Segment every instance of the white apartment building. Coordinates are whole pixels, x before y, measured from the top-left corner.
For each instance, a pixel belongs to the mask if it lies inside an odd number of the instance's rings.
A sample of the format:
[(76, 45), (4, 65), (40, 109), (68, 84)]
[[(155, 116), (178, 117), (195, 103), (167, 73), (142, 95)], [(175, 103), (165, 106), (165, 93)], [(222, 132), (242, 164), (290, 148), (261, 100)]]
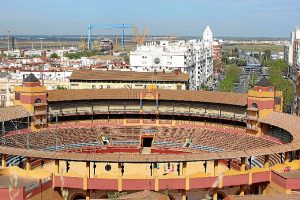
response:
[(130, 52), (130, 69), (133, 71), (145, 72), (146, 71), (158, 71), (156, 72), (165, 71), (172, 71), (178, 69), (184, 73), (188, 73), (190, 77), (189, 84), (189, 89), (194, 90), (199, 90), (202, 84), (205, 84), (209, 79), (213, 73), (212, 45), (213, 41), (213, 33), (208, 25), (203, 33), (203, 38), (196, 40), (190, 40), (186, 41), (182, 40), (172, 42), (166, 41), (153, 42), (149, 42), (144, 45), (138, 45), (136, 50)]
[(300, 69), (300, 28), (298, 25), (293, 32), (291, 34), (291, 39), (290, 43), (286, 46), (285, 52), (285, 56), (284, 56), (286, 60), (289, 64), (291, 66), (296, 67), (299, 71)]

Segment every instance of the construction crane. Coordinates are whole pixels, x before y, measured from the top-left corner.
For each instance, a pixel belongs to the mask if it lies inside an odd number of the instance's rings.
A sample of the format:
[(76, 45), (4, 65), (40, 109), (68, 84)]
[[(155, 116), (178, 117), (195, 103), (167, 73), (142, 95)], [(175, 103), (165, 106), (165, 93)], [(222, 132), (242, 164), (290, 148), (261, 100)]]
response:
[(132, 31), (133, 33), (133, 41), (140, 45), (144, 44), (145, 41), (148, 35), (148, 30), (149, 29), (145, 28), (143, 34), (141, 34), (137, 28), (138, 27), (133, 27)]
[(132, 28), (133, 28), (133, 25), (129, 24), (89, 24), (88, 27), (88, 49), (91, 49), (91, 35), (92, 29), (96, 28), (99, 29), (122, 29), (122, 47), (124, 51), (124, 48), (125, 50), (124, 45), (125, 29)]

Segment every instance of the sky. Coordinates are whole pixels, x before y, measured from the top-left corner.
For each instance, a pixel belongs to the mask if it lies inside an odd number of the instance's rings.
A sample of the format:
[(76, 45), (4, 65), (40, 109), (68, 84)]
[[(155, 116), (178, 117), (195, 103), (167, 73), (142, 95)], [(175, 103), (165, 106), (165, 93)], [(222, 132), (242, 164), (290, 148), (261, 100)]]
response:
[[(300, 25), (300, 0), (0, 0), (0, 35), (6, 34), (8, 29), (13, 34), (25, 34), (36, 35), (40, 34), (51, 35), (74, 35), (87, 33), (87, 25), (91, 23), (98, 24), (119, 24), (121, 23), (132, 24), (138, 27), (141, 31), (146, 27), (151, 35), (197, 36), (201, 36), (205, 27), (209, 24), (215, 36), (248, 37), (289, 37), (291, 32), (298, 25)], [(94, 30), (93, 33), (97, 35), (114, 34), (118, 34), (121, 30)], [(130, 34), (131, 30), (126, 30)]]

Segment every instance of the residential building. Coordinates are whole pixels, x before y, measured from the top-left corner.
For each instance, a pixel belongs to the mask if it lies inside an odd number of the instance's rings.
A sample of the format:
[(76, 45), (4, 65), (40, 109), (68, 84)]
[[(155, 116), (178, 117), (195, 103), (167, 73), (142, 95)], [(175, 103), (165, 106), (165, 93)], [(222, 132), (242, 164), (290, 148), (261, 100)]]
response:
[(141, 72), (123, 71), (111, 70), (107, 71), (101, 70), (77, 70), (72, 73), (70, 80), (70, 88), (73, 89), (118, 89), (122, 88), (131, 89), (144, 89), (149, 88), (164, 89), (179, 90), (183, 90), (187, 89), (189, 79), (188, 74), (182, 73), (178, 70), (171, 72)]
[(213, 40), (213, 33), (208, 25), (203, 33), (202, 39), (189, 40), (187, 41), (181, 40), (172, 42), (164, 40), (157, 42), (149, 42), (144, 45), (138, 45), (136, 50), (130, 52), (130, 69), (133, 71), (145, 72), (149, 71), (154, 72), (166, 72), (176, 70), (180, 70), (181, 72), (189, 74), (190, 77), (189, 82), (189, 89), (193, 90), (197, 90), (201, 89), (201, 85), (206, 83), (210, 78), (213, 73), (213, 61), (212, 57), (213, 51), (212, 46)]

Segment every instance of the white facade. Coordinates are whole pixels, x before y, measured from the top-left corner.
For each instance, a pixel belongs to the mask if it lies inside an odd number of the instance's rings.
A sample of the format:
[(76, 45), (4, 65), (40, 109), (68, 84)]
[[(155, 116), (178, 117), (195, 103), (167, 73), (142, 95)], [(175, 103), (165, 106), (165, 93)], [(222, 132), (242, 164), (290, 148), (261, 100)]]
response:
[(31, 73), (35, 75), (38, 79), (48, 80), (57, 81), (64, 81), (68, 80), (72, 73), (72, 71), (20, 71), (15, 74), (13, 74), (16, 78), (22, 80), (26, 77)]
[(165, 41), (153, 42), (149, 42), (144, 45), (138, 45), (136, 50), (130, 52), (130, 69), (133, 71), (141, 71), (139, 72), (148, 71), (172, 71), (176, 69), (189, 74), (190, 78), (189, 89), (194, 90), (199, 90), (201, 87), (201, 85), (206, 83), (213, 73), (212, 53), (212, 49), (213, 35), (211, 30), (208, 26), (203, 33), (203, 38), (198, 40), (189, 40), (187, 41), (181, 40), (173, 42)]
[(299, 69), (300, 69), (300, 27), (296, 27), (294, 31), (291, 34), (291, 41), (287, 47), (288, 49), (285, 53), (289, 55), (285, 55), (285, 57), (290, 65), (295, 67)]

